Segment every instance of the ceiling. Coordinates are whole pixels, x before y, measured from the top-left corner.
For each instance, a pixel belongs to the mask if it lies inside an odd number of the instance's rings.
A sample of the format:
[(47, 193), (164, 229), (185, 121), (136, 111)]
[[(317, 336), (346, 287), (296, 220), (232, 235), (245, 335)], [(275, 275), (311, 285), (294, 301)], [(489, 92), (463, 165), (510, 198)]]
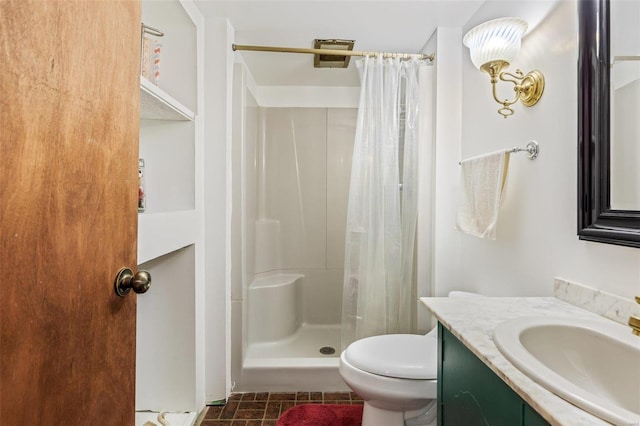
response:
[[(463, 27), (485, 0), (429, 0), (407, 1), (400, 0), (372, 1), (343, 0), (335, 1), (299, 0), (276, 1), (264, 0), (236, 0), (230, 1), (196, 0), (196, 4), (206, 18), (227, 17), (235, 30), (235, 44), (312, 48), (314, 38), (356, 39), (354, 50), (411, 53), (434, 53), (424, 51), (425, 45), (437, 27)], [(359, 80), (353, 59), (347, 69), (313, 69), (313, 56), (304, 54), (253, 52), (236, 52), (242, 56), (259, 86), (358, 86)]]

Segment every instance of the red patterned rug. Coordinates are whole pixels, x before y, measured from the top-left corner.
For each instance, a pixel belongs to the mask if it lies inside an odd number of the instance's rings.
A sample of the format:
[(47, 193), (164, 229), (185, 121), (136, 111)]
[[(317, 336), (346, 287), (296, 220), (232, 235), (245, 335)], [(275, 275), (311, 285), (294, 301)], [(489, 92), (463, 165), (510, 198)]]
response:
[(277, 422), (277, 426), (301, 426), (305, 425), (312, 426), (361, 426), (362, 418), (363, 405), (316, 404), (301, 404), (289, 409), (282, 414)]

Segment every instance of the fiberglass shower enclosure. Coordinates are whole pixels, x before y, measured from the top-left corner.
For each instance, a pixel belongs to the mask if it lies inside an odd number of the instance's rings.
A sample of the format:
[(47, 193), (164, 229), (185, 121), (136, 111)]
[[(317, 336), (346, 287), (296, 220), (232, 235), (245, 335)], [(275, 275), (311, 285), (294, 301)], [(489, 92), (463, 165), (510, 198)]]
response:
[(340, 333), (342, 310), (345, 234), (349, 184), (358, 108), (304, 107), (277, 108), (260, 106), (250, 87), (248, 70), (241, 64), (236, 64), (234, 71), (232, 175), (232, 210), (243, 214), (232, 214), (231, 257), (232, 304), (231, 335), (231, 379), (235, 391), (315, 391), (348, 390), (337, 370), (340, 347)]

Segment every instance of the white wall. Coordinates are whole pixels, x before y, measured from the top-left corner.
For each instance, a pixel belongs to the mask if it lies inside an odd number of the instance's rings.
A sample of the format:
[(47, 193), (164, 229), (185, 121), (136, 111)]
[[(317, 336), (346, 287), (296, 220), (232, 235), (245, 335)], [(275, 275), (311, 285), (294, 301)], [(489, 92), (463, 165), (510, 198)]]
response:
[(205, 189), (204, 196), (205, 264), (206, 287), (205, 292), (205, 393), (207, 401), (223, 399), (229, 395), (231, 386), (230, 371), (230, 300), (231, 216), (232, 212), (231, 193), (231, 118), (233, 62), (233, 54), (231, 47), (235, 31), (226, 18), (210, 18), (205, 20), (205, 69), (206, 81), (204, 93), (205, 105), (204, 119), (205, 123), (204, 173)]
[(434, 289), (433, 294), (418, 294), (418, 296), (445, 296), (449, 290), (461, 287), (460, 254), (460, 235), (455, 229), (455, 214), (458, 186), (458, 175), (457, 162), (460, 156), (462, 113), (461, 64), (462, 54), (460, 50), (462, 37), (460, 28), (439, 28), (429, 44), (435, 44), (437, 57), (434, 65), (436, 74), (435, 131), (435, 172), (433, 264), (432, 280)]
[[(468, 50), (460, 43), (451, 55), (462, 53), (462, 158), (515, 146), (523, 146), (532, 138), (540, 143), (540, 157), (534, 161), (527, 160), (525, 153), (511, 156), (509, 181), (505, 201), (501, 208), (496, 241), (485, 241), (459, 232), (461, 251), (459, 259), (453, 256), (439, 265), (447, 270), (457, 269), (461, 275), (458, 283), (453, 274), (443, 275), (436, 283), (436, 293), (440, 295), (456, 287), (491, 295), (553, 295), (553, 277), (560, 277), (629, 298), (640, 292), (640, 250), (631, 248), (581, 241), (576, 236), (577, 223), (577, 3), (572, 1), (521, 1), (517, 2), (487, 1), (463, 31), (482, 21), (505, 16), (519, 16), (530, 21), (530, 31), (523, 41), (521, 53), (511, 66), (525, 70), (540, 69), (545, 75), (546, 85), (542, 100), (531, 109), (517, 104), (515, 116), (505, 119), (496, 112), (498, 106), (492, 98), (489, 77), (474, 68), (469, 58)], [(436, 216), (436, 228), (441, 232), (449, 232), (450, 217)], [(439, 163), (437, 168), (458, 169), (457, 159), (447, 159), (447, 163)], [(436, 184), (441, 192), (452, 183), (440, 180)], [(455, 200), (449, 196), (446, 206), (436, 205), (441, 210), (451, 207)], [(438, 137), (436, 144), (440, 147), (447, 142)], [(437, 50), (440, 60), (448, 53)]]

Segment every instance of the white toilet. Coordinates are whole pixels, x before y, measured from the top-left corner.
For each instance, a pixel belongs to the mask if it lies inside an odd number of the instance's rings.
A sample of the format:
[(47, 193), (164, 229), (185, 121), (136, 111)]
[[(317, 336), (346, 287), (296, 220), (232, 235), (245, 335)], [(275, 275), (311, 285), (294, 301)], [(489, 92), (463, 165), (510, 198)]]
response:
[[(367, 337), (352, 343), (340, 355), (339, 371), (346, 384), (364, 400), (362, 426), (423, 426), (435, 424), (437, 409), (436, 405), (437, 389), (437, 331), (434, 327), (427, 335), (396, 334)], [(462, 292), (450, 292), (449, 297), (477, 297), (477, 294)]]

